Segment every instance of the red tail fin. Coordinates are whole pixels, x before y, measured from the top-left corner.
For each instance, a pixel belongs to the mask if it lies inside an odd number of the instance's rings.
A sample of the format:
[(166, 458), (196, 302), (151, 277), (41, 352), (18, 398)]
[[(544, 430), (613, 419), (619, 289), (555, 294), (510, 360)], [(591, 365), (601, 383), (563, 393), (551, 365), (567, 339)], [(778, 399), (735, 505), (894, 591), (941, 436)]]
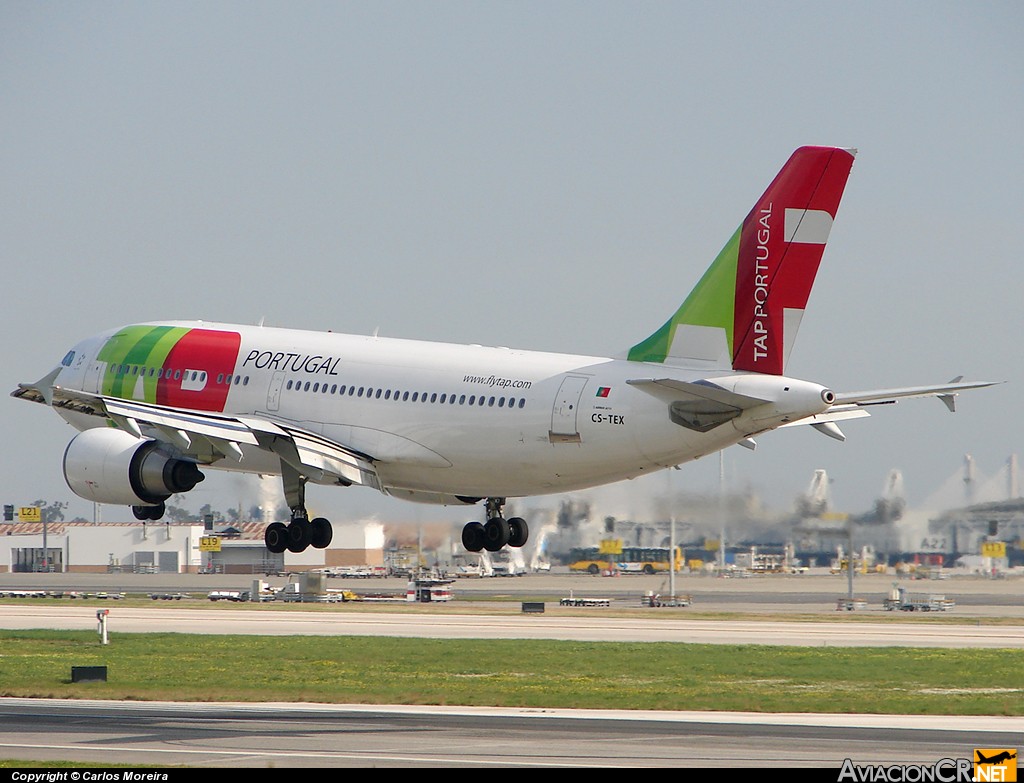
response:
[(829, 232), (843, 193), (856, 151), (830, 147), (803, 147), (796, 150), (742, 223), (737, 262), (734, 318), (733, 369), (782, 375), (815, 278)]

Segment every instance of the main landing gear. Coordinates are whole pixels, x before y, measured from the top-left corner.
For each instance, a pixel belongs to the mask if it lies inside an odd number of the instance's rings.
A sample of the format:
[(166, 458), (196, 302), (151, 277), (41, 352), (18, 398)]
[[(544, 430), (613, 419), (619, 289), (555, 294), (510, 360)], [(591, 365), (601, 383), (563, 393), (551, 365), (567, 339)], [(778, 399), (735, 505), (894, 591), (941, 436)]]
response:
[(264, 538), (266, 547), (271, 553), (278, 554), (288, 551), (299, 553), (311, 546), (320, 549), (326, 548), (332, 542), (333, 532), (331, 524), (327, 519), (320, 517), (309, 520), (304, 501), (305, 478), (285, 463), (282, 463), (285, 494), (291, 513), (291, 519), (288, 525), (275, 521), (266, 527)]
[(267, 526), (264, 537), (266, 547), (272, 553), (278, 554), (288, 551), (299, 553), (311, 546), (322, 549), (329, 545), (333, 537), (333, 530), (329, 521), (321, 517), (310, 520), (305, 516), (299, 514), (306, 514), (303, 509), (300, 513), (293, 508), (293, 515), (288, 525), (276, 521)]
[(528, 526), (525, 520), (519, 517), (513, 517), (506, 520), (502, 516), (502, 508), (505, 502), (505, 498), (487, 498), (486, 503), (486, 523), (472, 522), (465, 525), (462, 532), (462, 543), (467, 551), (478, 552), (485, 549), (489, 552), (497, 552), (505, 546), (521, 547), (527, 542), (529, 534)]

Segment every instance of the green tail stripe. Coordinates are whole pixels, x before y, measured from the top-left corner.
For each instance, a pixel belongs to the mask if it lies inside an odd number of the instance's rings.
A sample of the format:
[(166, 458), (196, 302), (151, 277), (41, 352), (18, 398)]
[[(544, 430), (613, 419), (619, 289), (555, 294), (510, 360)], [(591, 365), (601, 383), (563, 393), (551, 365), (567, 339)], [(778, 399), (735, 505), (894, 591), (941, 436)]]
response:
[(681, 324), (721, 328), (725, 330), (730, 358), (733, 352), (735, 294), (741, 225), (727, 243), (690, 294), (672, 317), (655, 333), (629, 350), (627, 359), (634, 361), (663, 363), (669, 354), (672, 338), (677, 327)]

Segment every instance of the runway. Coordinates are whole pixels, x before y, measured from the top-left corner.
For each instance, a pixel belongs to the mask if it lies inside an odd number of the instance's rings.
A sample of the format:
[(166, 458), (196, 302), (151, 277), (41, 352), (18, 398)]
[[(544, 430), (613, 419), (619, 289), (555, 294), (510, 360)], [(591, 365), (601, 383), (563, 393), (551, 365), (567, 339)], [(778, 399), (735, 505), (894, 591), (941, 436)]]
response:
[[(943, 759), (971, 759), (974, 748), (1018, 748), (1024, 733), (1024, 717), (802, 715), (525, 709), (297, 704), (212, 704), (0, 699), (0, 758), (200, 767), (349, 768), (667, 768), (820, 768), (838, 771), (846, 758), (856, 765), (936, 764)], [(128, 606), (115, 601), (9, 602), (0, 603), (0, 629), (52, 628), (96, 630), (96, 609), (109, 609), (110, 633), (182, 632), (186, 633), (376, 635), (461, 639), (470, 637), (822, 646), (995, 647), (1024, 648), (1024, 624), (1018, 622), (1020, 585), (971, 581), (943, 591), (957, 598), (957, 609), (944, 618), (883, 613), (873, 597), (884, 594), (887, 581), (873, 581), (867, 612), (836, 612), (835, 599), (843, 593), (841, 581), (760, 581), (756, 591), (747, 583), (700, 583), (704, 590), (720, 586), (729, 607), (761, 617), (723, 618), (701, 610), (702, 596), (689, 608), (640, 608), (637, 600), (647, 583), (618, 580), (568, 580), (545, 576), (544, 581), (526, 579), (473, 581), (456, 589), (526, 599), (566, 592), (613, 596), (612, 609), (566, 610), (550, 602), (542, 614), (523, 614), (515, 601), (393, 607), (347, 605), (236, 608), (199, 601)], [(123, 577), (110, 575), (100, 582), (112, 591)], [(222, 589), (228, 577), (220, 577), (210, 589)], [(789, 618), (791, 614), (811, 615), (805, 622)], [(20, 575), (4, 575), (0, 587)]]
[(297, 607), (278, 610), (260, 607), (253, 610), (200, 606), (181, 608), (159, 604), (149, 607), (119, 606), (116, 602), (72, 601), (58, 605), (46, 605), (29, 603), (0, 605), (0, 628), (11, 630), (35, 628), (82, 630), (95, 629), (97, 608), (108, 609), (107, 624), (109, 632), (139, 633), (162, 632), (213, 634), (390, 636), (453, 639), (483, 638), (524, 639), (552, 639), (597, 642), (659, 642), (782, 645), (822, 647), (888, 647), (1005, 648), (1024, 649), (1024, 625), (1002, 625), (978, 622), (965, 625), (893, 621), (889, 622), (835, 621), (802, 622), (766, 620), (690, 619), (678, 616), (682, 609), (655, 609), (645, 617), (624, 617), (594, 608), (589, 615), (555, 606), (541, 615), (525, 614), (508, 606), (492, 613), (458, 614), (449, 606), (414, 608), (420, 611), (347, 611), (345, 604), (333, 606), (330, 611), (303, 611)]
[(74, 758), (88, 763), (233, 768), (535, 768), (627, 769), (632, 768), (824, 768), (838, 771), (846, 758), (857, 764), (934, 764), (943, 759), (972, 759), (974, 747), (1016, 748), (1024, 731), (1024, 719), (943, 717), (770, 715), (735, 713), (638, 712), (287, 704), (196, 704), (0, 699), (0, 755), (9, 758), (51, 760)]

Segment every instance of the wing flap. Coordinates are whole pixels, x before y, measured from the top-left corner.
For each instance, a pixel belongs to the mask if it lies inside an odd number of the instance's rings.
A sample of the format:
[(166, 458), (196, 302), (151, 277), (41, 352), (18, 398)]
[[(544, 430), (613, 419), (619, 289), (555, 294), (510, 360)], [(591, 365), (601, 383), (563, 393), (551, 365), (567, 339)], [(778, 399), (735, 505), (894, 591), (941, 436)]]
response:
[(299, 460), (304, 468), (311, 467), (326, 473), (337, 476), (347, 483), (368, 486), (381, 491), (382, 486), (372, 463), (366, 456), (345, 448), (330, 440), (306, 431), (289, 427), (283, 427), (294, 446)]
[[(170, 408), (114, 398), (101, 397), (107, 416), (120, 426), (126, 420), (145, 423), (162, 430), (179, 431), (207, 437), (231, 440), (241, 444), (252, 445), (260, 445), (253, 430), (240, 420), (229, 417)], [(127, 430), (132, 431), (131, 425)]]

